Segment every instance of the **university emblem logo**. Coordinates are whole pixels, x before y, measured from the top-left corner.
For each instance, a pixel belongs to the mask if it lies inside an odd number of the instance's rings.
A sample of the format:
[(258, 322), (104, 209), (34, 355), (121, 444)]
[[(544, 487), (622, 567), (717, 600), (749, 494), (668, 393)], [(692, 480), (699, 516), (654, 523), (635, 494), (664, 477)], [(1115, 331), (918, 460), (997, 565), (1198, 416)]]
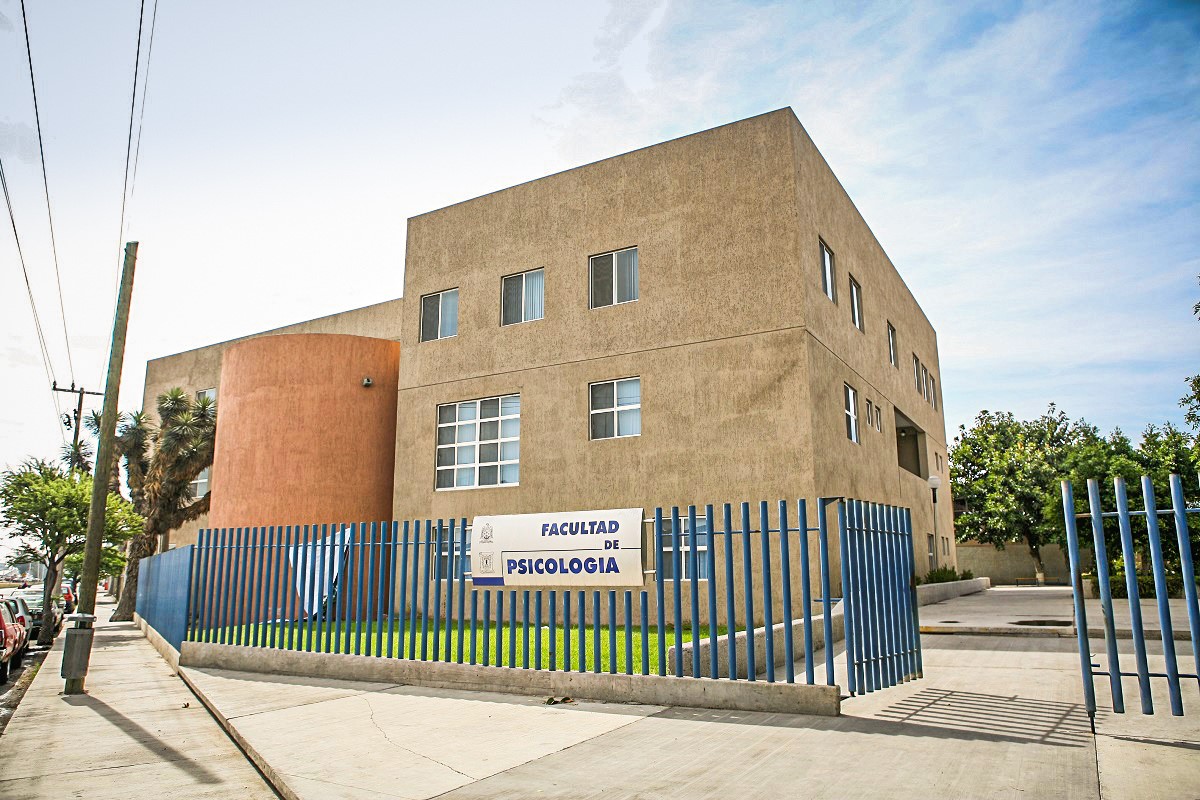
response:
[(495, 570), (494, 563), (494, 554), (491, 552), (481, 552), (479, 555), (479, 569), (480, 573), (487, 573), (494, 574)]
[(491, 542), (493, 539), (493, 529), (490, 523), (485, 523), (480, 532), (480, 538), (481, 542)]

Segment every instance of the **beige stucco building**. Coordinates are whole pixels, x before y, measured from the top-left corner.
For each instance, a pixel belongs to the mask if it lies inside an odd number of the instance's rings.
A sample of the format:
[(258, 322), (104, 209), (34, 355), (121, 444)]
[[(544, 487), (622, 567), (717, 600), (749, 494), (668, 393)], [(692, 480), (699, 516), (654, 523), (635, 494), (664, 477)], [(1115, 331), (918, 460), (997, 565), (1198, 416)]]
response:
[[(935, 522), (928, 477), (949, 481), (936, 333), (890, 260), (791, 110), (783, 109), (525, 183), (409, 219), (403, 298), (255, 335), (346, 334), (399, 342), (399, 375), (355, 389), (365, 394), (394, 386), (394, 460), (391, 514), (399, 519), (602, 508), (641, 507), (843, 496), (911, 507), (918, 570), (955, 563), (950, 496), (943, 487)], [(148, 362), (144, 406), (171, 386), (226, 395), (221, 360), (234, 343), (222, 343)], [(247, 447), (245, 426), (236, 445), (225, 440), (220, 425), (212, 487), (215, 514), (224, 482), (262, 478), (220, 474), (223, 448)], [(302, 425), (325, 448), (355, 448), (354, 432), (325, 429), (317, 416)], [(241, 490), (238, 508), (224, 507), (222, 524), (274, 524), (310, 520), (259, 519)], [(172, 535), (175, 542), (192, 542), (204, 519)], [(321, 492), (299, 475), (287, 491)]]

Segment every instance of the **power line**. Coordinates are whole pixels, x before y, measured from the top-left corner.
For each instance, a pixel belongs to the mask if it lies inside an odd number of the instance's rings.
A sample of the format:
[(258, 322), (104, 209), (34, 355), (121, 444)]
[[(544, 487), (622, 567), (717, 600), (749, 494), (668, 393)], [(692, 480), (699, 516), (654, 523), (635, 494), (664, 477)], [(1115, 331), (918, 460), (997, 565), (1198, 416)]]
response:
[[(0, 182), (9, 216), (27, 291), (38, 342), (47, 379), (50, 385), (54, 384), (54, 372), (51, 357), (45, 341), (45, 337), (34, 297), (30, 280), (15, 220), (15, 216), (3, 166), (2, 158), (0, 158)], [(55, 411), (56, 421), (59, 416), (60, 410), (55, 393), (51, 390), (51, 398)], [(60, 426), (56, 426), (65, 445), (65, 436)]]
[(129, 195), (131, 200), (135, 190), (140, 151), (140, 144), (142, 133), (152, 58), (157, 16), (157, 0), (155, 0), (152, 12), (152, 17), (148, 48), (142, 83), (142, 98), (139, 115), (136, 142), (134, 150), (132, 176), (130, 180)]
[[(140, 54), (143, 26), (145, 0), (141, 0), (139, 7), (139, 19), (132, 88), (124, 174), (122, 192), (119, 232), (117, 248), (121, 255), (119, 263), (123, 262), (124, 255), (122, 246), (125, 233), (125, 221), (127, 200), (129, 196), (129, 189), (130, 167), (133, 139), (133, 129), (136, 106), (139, 68), (141, 60)], [(119, 294), (119, 287), (120, 283), (119, 278), (114, 287), (112, 307), (115, 311)]]
[(67, 326), (67, 317), (65, 309), (54, 226), (49, 193), (47, 171), (45, 162), (44, 147), (34, 74), (25, 4), (25, 0), (21, 0), (21, 8), (35, 117), (45, 199), (49, 224), (49, 228), (63, 331), (71, 379), (74, 384), (73, 360)]

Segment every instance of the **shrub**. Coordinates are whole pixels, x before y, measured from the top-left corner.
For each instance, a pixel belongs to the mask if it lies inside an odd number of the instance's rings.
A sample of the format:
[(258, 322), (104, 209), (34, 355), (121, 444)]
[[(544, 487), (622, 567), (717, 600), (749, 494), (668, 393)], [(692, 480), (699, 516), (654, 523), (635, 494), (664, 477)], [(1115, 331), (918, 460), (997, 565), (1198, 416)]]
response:
[(943, 567), (937, 567), (928, 571), (925, 576), (917, 578), (917, 584), (926, 584), (950, 582), (970, 579), (974, 577), (970, 571), (966, 571), (962, 573), (956, 572), (953, 567), (945, 566)]
[[(1112, 598), (1124, 599), (1128, 597), (1125, 575), (1120, 573), (1110, 574), (1110, 589)], [(1168, 598), (1184, 598), (1183, 587), (1183, 576), (1178, 574), (1167, 574), (1166, 579)], [(1156, 594), (1155, 583), (1152, 575), (1139, 575), (1137, 581), (1139, 597), (1144, 598), (1154, 598)], [(1093, 576), (1092, 580), (1096, 595), (1099, 596), (1099, 586), (1098, 579)]]

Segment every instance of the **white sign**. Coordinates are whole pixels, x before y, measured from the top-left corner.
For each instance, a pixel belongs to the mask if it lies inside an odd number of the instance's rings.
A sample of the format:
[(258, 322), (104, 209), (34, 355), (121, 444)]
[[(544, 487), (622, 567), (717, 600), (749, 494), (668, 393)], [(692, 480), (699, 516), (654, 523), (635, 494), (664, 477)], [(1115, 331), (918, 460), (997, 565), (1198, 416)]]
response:
[(475, 586), (640, 586), (644, 583), (641, 552), (643, 509), (626, 509), (475, 517), (472, 526), (471, 551), (472, 580)]

